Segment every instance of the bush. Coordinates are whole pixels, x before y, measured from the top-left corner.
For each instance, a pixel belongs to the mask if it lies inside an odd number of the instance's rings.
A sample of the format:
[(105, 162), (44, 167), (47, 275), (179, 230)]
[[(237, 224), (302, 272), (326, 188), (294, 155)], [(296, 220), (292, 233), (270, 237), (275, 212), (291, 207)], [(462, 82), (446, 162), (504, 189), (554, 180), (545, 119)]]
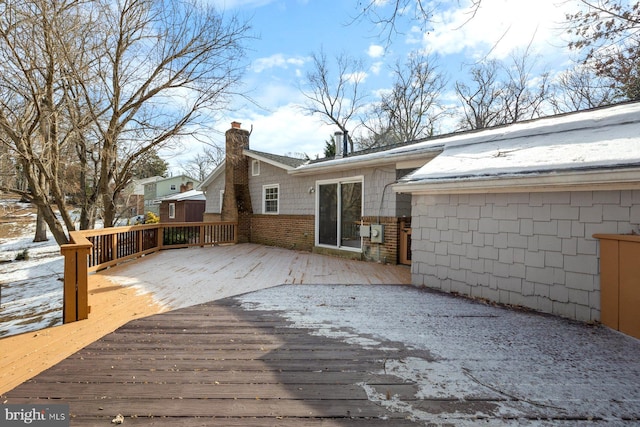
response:
[(28, 258), (30, 258), (28, 249), (25, 248), (16, 255), (15, 260), (18, 261), (25, 261), (30, 259)]
[(147, 212), (144, 223), (147, 224), (155, 224), (160, 222), (160, 218), (152, 212)]

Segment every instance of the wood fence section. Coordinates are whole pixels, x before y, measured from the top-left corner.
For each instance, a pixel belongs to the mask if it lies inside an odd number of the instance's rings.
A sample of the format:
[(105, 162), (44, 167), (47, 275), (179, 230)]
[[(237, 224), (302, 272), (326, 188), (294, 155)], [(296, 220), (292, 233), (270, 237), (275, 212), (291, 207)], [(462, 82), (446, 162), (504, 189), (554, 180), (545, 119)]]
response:
[(63, 323), (86, 319), (90, 310), (87, 293), (88, 273), (114, 266), (120, 263), (162, 250), (195, 246), (203, 247), (208, 245), (237, 244), (237, 222), (210, 222), (208, 223), (186, 223), (152, 224), (78, 231), (70, 232), (71, 244), (61, 245), (61, 254), (65, 257), (64, 278), (64, 294)]

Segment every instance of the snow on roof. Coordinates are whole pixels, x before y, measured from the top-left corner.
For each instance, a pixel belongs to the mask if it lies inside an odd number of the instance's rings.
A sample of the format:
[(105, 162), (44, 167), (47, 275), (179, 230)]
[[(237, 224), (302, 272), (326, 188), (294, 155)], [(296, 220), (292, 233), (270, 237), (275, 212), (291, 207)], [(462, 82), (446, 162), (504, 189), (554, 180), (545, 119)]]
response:
[(174, 201), (195, 200), (206, 200), (205, 194), (201, 191), (195, 190), (189, 190), (187, 191), (173, 194), (158, 198), (158, 200), (165, 201)]
[(535, 120), (477, 132), (451, 136), (442, 140), (445, 150), (436, 158), (402, 180), (407, 183), (426, 183), (433, 184), (443, 180), (478, 179), (495, 179), (501, 176), (507, 176), (636, 167), (640, 167), (640, 103), (629, 103), (598, 109)]

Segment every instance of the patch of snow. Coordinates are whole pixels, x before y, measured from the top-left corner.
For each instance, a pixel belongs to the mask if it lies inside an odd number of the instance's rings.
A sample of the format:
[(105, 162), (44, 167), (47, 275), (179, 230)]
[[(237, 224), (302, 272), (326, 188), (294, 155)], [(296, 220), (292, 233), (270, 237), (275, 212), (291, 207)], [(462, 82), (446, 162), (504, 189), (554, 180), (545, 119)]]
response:
[[(36, 243), (32, 241), (35, 228), (27, 226), (23, 230), (23, 236), (13, 239), (0, 239), (0, 337), (22, 333), (62, 324), (63, 288), (63, 281), (64, 261), (57, 244), (51, 237), (49, 241)], [(26, 249), (30, 258), (24, 261), (14, 261), (17, 255)]]
[[(418, 383), (417, 403), (424, 399), (449, 399), (474, 403), (478, 398), (489, 399), (496, 406), (491, 418), (521, 420), (532, 416), (542, 419), (601, 419), (616, 424), (628, 419), (636, 419), (640, 411), (640, 341), (605, 328), (534, 313), (500, 308), (417, 288), (390, 286), (356, 286), (286, 285), (236, 297), (245, 309), (277, 311), (297, 328), (309, 328), (324, 336), (359, 344), (366, 348), (376, 341), (388, 348), (396, 348), (396, 356), (391, 352), (385, 362), (385, 373)], [(426, 414), (411, 401), (401, 402), (395, 397), (388, 404), (418, 420), (435, 420), (434, 414)], [(454, 413), (445, 415), (454, 418), (440, 419), (460, 426), (474, 425), (483, 414)], [(403, 348), (427, 351), (433, 358), (397, 357)], [(384, 399), (371, 389), (370, 399), (382, 403)], [(546, 425), (544, 421), (531, 421), (526, 425)]]

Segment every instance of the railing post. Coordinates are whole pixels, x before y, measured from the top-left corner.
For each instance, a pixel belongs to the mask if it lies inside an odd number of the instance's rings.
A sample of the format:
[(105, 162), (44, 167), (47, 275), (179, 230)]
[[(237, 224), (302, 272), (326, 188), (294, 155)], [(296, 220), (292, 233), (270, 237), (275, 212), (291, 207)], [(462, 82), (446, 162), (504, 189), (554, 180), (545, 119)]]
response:
[(158, 250), (161, 250), (164, 244), (164, 228), (162, 225), (158, 225), (157, 232), (157, 244)]
[(119, 234), (116, 233), (112, 234), (111, 243), (111, 260), (115, 260), (114, 261), (118, 259), (118, 235)]
[(64, 257), (64, 270), (63, 305), (63, 323), (69, 323), (77, 320), (76, 313), (76, 297), (77, 275), (77, 269), (78, 253), (75, 245), (61, 245), (61, 253)]
[(88, 257), (91, 246), (90, 242), (89, 244), (70, 244), (61, 246), (61, 253), (64, 257), (64, 274), (63, 297), (63, 323), (68, 323), (88, 318), (89, 309), (88, 302)]

